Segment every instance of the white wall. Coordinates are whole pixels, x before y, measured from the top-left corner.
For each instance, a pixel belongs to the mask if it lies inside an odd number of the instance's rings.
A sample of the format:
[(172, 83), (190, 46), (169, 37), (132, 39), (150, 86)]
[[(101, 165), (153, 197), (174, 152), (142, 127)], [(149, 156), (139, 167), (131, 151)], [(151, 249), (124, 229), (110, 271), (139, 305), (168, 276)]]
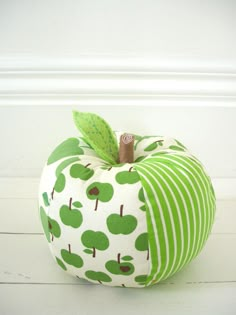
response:
[(185, 142), (204, 163), (213, 177), (236, 177), (236, 143), (234, 135), (236, 134), (236, 21), (235, 17), (236, 2), (232, 0), (102, 0), (43, 0), (39, 1), (21, 0), (0, 0), (0, 133), (1, 153), (0, 176), (39, 176), (44, 161), (53, 147), (65, 137), (76, 134), (71, 119), (71, 108), (96, 112), (102, 115), (117, 129), (129, 130), (143, 134), (166, 134), (174, 136)]
[[(0, 0), (1, 11), (0, 26), (0, 54), (1, 58), (15, 58), (19, 67), (18, 58), (24, 57), (26, 64), (29, 57), (35, 58), (35, 67), (37, 67), (37, 57), (57, 59), (64, 58), (68, 64), (71, 58), (77, 59), (81, 56), (105, 56), (105, 58), (112, 56), (128, 58), (148, 56), (155, 60), (157, 67), (161, 65), (164, 70), (169, 66), (172, 71), (172, 64), (181, 69), (189, 66), (198, 70), (205, 69), (235, 71), (236, 48), (235, 37), (235, 22), (236, 2), (232, 0), (98, 0)], [(153, 67), (149, 60), (145, 60), (152, 70)], [(70, 67), (73, 69), (73, 62)]]
[(72, 121), (71, 110), (73, 108), (95, 112), (102, 116), (117, 130), (132, 132), (143, 135), (167, 135), (175, 137), (184, 143), (199, 157), (206, 167), (212, 177), (236, 177), (235, 156), (236, 158), (235, 137), (232, 131), (235, 127), (236, 108), (228, 108), (226, 111), (224, 108), (204, 107), (185, 107), (154, 106), (140, 107), (126, 106), (120, 109), (118, 106), (114, 108), (106, 106), (83, 106), (74, 107), (70, 106), (36, 106), (30, 107), (24, 106), (0, 107), (1, 125), (1, 158), (0, 173), (4, 176), (34, 176), (38, 177), (45, 161), (52, 150), (58, 143), (67, 137), (76, 136), (77, 132)]

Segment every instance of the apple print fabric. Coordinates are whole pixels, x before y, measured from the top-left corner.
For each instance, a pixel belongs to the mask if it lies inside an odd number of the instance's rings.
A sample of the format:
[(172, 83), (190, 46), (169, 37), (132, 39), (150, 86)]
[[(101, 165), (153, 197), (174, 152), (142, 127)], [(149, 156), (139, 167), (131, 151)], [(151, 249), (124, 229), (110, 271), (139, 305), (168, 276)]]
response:
[(69, 156), (76, 153), (76, 157), (64, 156), (67, 146), (66, 141), (54, 151), (55, 158), (50, 157), (42, 176), (40, 187), (40, 211), (45, 233), (49, 242), (52, 253), (60, 267), (74, 275), (94, 282), (117, 286), (131, 287), (144, 285), (146, 277), (149, 271), (147, 229), (146, 218), (143, 199), (141, 195), (142, 189), (138, 174), (130, 164), (111, 166), (98, 157), (80, 138), (79, 142), (83, 154), (78, 155), (77, 151), (78, 141), (67, 139), (69, 143), (75, 145), (74, 149), (70, 147)]
[[(209, 179), (200, 163), (187, 150), (184, 146), (175, 139), (158, 136), (148, 137), (136, 136), (134, 150), (135, 163), (112, 165), (99, 157), (83, 138), (72, 138), (68, 139), (58, 146), (50, 156), (43, 172), (40, 184), (39, 199), (39, 206), (42, 225), (52, 253), (58, 265), (64, 270), (76, 276), (93, 282), (112, 286), (135, 287), (143, 287), (157, 282), (171, 275), (192, 259), (201, 249), (210, 231), (214, 215), (214, 193)], [(121, 133), (115, 133), (118, 140)], [(173, 170), (177, 170), (177, 175)]]

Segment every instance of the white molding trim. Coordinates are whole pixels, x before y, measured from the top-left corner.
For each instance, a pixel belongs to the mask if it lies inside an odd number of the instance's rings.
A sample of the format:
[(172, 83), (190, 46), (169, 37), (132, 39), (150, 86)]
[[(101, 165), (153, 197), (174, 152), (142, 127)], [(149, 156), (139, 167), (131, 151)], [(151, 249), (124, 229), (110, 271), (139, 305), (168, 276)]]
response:
[(89, 100), (93, 104), (101, 100), (104, 105), (104, 99), (108, 99), (113, 102), (119, 100), (121, 104), (127, 100), (134, 100), (136, 104), (146, 100), (150, 103), (164, 100), (170, 102), (178, 100), (181, 101), (197, 101), (201, 103), (205, 101), (205, 105), (221, 105), (221, 102), (230, 106), (234, 106), (236, 102), (236, 74), (180, 73), (160, 72), (151, 73), (141, 72), (130, 73), (124, 72), (100, 72), (56, 71), (52, 72), (46, 71), (0, 71), (0, 105), (14, 105), (21, 104), (23, 99), (24, 104), (33, 104), (48, 101), (60, 105), (64, 105), (66, 100), (71, 99), (71, 102), (76, 105), (74, 102)]
[(233, 66), (230, 73), (228, 66), (224, 68), (214, 65), (206, 66), (189, 62), (178, 64), (165, 62), (161, 64), (154, 60), (133, 58), (103, 58), (88, 57), (77, 60), (44, 60), (28, 59), (20, 60), (0, 58), (0, 105), (64, 105), (69, 104), (78, 105), (82, 104), (99, 105), (109, 105), (113, 104), (122, 105), (175, 105), (179, 103), (191, 106), (202, 104), (206, 106), (236, 106), (236, 73)]
[(92, 95), (80, 94), (11, 94), (6, 95), (4, 94), (0, 94), (0, 107), (5, 106), (71, 106), (75, 107), (82, 106), (113, 106), (117, 107), (134, 106), (147, 107), (145, 106), (154, 107), (177, 107), (181, 108), (190, 107), (200, 107), (204, 108), (209, 107), (223, 107), (232, 108), (236, 107), (236, 97), (200, 97), (196, 95), (187, 96), (181, 95), (141, 95), (137, 96), (127, 95), (100, 95), (94, 94)]
[(0, 71), (63, 71), (106, 72), (154, 72), (199, 73), (207, 73), (212, 74), (216, 73), (223, 74), (236, 74), (236, 58), (222, 58), (218, 59), (214, 58), (203, 58), (199, 56), (192, 57), (190, 58), (185, 56), (177, 55), (158, 56), (149, 54), (136, 54), (132, 53), (116, 54), (80, 54), (75, 57), (71, 55), (63, 56), (65, 57), (60, 56), (60, 52), (58, 52), (57, 56), (32, 56), (31, 54), (5, 55), (0, 55)]

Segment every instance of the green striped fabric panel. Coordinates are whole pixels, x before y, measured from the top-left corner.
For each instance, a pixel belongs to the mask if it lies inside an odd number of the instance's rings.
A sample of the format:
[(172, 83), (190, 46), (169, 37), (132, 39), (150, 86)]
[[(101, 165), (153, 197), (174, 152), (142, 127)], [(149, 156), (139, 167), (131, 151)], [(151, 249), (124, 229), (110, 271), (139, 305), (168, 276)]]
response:
[(140, 177), (144, 191), (147, 213), (146, 213), (149, 238), (150, 256), (151, 260), (150, 271), (145, 285), (153, 284), (167, 278), (179, 270), (198, 254), (206, 241), (211, 229), (214, 220), (215, 208), (215, 197), (213, 188), (211, 182), (202, 165), (197, 159), (187, 153), (177, 153), (166, 152), (158, 153), (135, 165), (135, 167)]

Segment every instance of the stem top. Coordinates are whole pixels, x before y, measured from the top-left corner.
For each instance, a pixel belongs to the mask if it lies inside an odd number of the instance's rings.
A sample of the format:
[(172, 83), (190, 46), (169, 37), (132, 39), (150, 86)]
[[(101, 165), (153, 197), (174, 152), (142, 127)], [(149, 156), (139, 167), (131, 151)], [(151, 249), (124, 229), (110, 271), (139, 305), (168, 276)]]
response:
[(134, 161), (134, 136), (130, 134), (126, 134), (121, 135), (120, 139), (119, 148), (119, 163), (133, 163)]

